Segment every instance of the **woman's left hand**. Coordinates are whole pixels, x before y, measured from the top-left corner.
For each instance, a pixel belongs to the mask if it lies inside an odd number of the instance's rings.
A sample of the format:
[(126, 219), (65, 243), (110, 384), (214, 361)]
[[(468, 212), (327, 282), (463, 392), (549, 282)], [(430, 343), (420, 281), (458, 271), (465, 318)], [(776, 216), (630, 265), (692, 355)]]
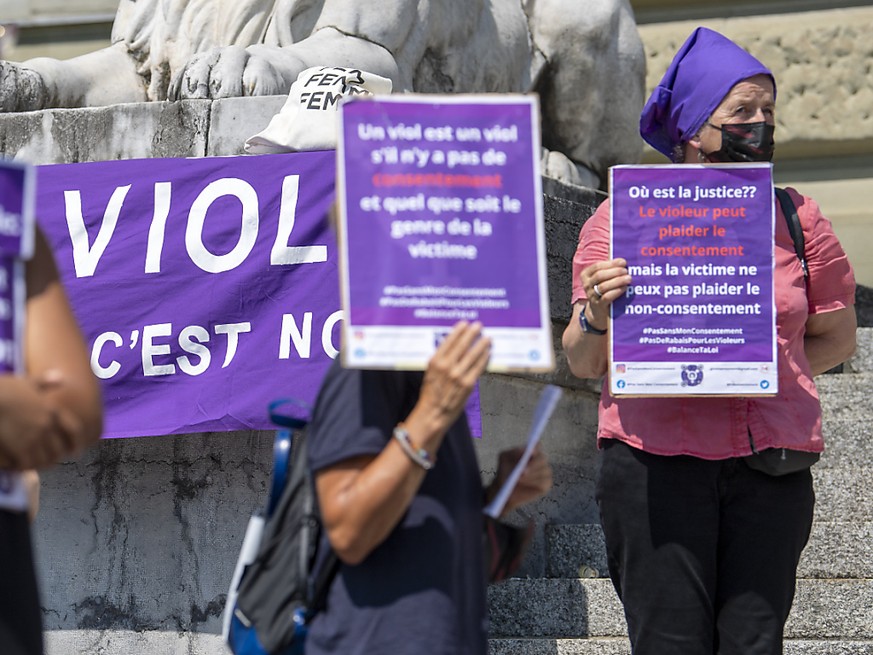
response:
[[(503, 511), (505, 514), (522, 505), (536, 500), (547, 494), (552, 487), (552, 470), (547, 458), (538, 445), (534, 450), (527, 464), (509, 498)], [(524, 453), (525, 447), (518, 447), (500, 452), (498, 459), (498, 469), (497, 474), (488, 491), (489, 500), (495, 495), (514, 468)]]

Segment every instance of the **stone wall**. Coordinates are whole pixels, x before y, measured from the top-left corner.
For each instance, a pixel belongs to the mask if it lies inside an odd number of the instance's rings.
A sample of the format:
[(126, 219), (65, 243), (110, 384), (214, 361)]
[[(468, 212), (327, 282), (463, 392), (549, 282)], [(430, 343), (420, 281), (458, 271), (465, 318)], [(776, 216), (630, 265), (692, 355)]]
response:
[(113, 21), (119, 0), (1, 0), (0, 5), (0, 24), (8, 29), (7, 34), (0, 34), (0, 59), (19, 61), (44, 56), (66, 59), (84, 54), (108, 45)]

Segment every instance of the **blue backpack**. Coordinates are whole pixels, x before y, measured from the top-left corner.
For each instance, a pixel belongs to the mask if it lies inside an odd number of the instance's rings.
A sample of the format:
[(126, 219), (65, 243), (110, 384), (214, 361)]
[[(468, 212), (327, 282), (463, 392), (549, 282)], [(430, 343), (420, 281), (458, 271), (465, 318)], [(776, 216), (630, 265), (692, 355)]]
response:
[[(251, 517), (236, 566), (225, 608), (223, 636), (234, 655), (302, 655), (309, 622), (324, 606), (328, 590), (339, 566), (339, 561), (334, 552), (318, 553), (323, 531), (306, 455), (306, 426), (309, 420), (309, 408), (297, 401), (281, 400), (270, 404), (271, 420), (280, 427), (274, 439), (274, 464), (271, 490), (265, 510)], [(291, 407), (296, 415), (279, 413), (282, 407)]]

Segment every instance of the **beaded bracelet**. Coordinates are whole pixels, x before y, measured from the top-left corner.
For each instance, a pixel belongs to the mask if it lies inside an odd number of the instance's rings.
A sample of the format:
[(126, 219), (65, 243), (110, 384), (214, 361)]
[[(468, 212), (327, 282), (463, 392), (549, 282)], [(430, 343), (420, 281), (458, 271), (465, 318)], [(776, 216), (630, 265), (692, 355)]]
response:
[(429, 470), (434, 467), (434, 463), (426, 450), (422, 448), (416, 449), (412, 443), (407, 430), (399, 424), (393, 431), (393, 436), (397, 441), (407, 456), (416, 464), (425, 470)]

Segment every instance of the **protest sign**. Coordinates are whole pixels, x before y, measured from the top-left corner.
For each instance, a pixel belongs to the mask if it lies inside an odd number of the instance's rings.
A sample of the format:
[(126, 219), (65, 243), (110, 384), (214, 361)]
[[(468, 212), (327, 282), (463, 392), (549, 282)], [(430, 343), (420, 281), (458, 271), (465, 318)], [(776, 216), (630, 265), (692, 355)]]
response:
[(609, 389), (613, 395), (772, 395), (778, 392), (773, 268), (774, 256), (774, 201), (771, 164), (620, 166), (610, 170), (611, 240), (612, 256), (626, 259), (633, 282), (624, 295), (611, 306)]
[(533, 96), (390, 96), (344, 102), (340, 109), (341, 123), (338, 151), (342, 301), (348, 319), (342, 328), (344, 365), (355, 367), (423, 369), (444, 336), (458, 320), (480, 321), (493, 343), (489, 371), (550, 371), (554, 366), (547, 292), (541, 185), (538, 106)]
[[(33, 199), (33, 169), (25, 164), (0, 158), (0, 374), (23, 373), (24, 359), (24, 326), (26, 306), (25, 269), (24, 260), (32, 257), (34, 244)], [(0, 470), (0, 509), (17, 512), (27, 511), (28, 497), (22, 474), (16, 471)]]
[(33, 170), (29, 165), (0, 158), (0, 372), (5, 373), (19, 372), (23, 370), (23, 334), (26, 296), (24, 272), (24, 261), (32, 256), (34, 243), (33, 200)]

